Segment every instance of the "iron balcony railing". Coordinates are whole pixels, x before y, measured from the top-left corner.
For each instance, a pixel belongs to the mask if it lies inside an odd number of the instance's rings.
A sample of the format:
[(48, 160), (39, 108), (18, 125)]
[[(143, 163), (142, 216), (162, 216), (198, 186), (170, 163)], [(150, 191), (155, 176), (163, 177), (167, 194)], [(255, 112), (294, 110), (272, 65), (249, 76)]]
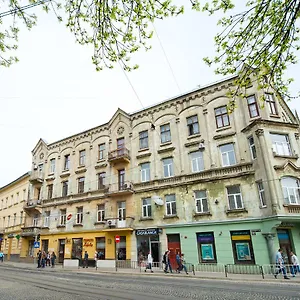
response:
[(123, 147), (118, 149), (110, 151), (108, 154), (108, 159), (109, 161), (120, 160), (130, 160), (129, 150), (127, 148)]

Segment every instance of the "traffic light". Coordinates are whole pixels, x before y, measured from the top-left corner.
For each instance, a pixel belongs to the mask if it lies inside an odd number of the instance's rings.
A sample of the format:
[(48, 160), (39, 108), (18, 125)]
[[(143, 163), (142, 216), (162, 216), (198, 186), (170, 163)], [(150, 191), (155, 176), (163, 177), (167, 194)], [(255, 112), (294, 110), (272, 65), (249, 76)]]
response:
[(41, 240), (40, 239), (40, 234), (38, 234), (37, 237), (37, 241)]

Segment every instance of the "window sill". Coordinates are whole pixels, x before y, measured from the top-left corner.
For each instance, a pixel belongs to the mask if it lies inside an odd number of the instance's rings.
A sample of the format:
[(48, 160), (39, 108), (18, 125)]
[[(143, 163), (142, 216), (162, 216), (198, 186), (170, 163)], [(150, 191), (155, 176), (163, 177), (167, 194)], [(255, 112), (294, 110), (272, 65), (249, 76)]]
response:
[(270, 113), (270, 117), (280, 119), (281, 117), (279, 115), (271, 114)]
[(73, 224), (73, 227), (83, 227), (83, 224), (81, 223), (77, 224)]
[(49, 226), (43, 226), (42, 229), (49, 230)]
[(226, 212), (226, 214), (232, 214), (244, 212), (249, 212), (244, 208), (240, 208), (242, 209), (233, 209), (229, 210), (229, 208)]
[(171, 147), (169, 147), (157, 150), (157, 154), (158, 152), (159, 154), (171, 151), (175, 150), (175, 147), (173, 146)]
[(138, 220), (140, 221), (144, 221), (153, 220), (153, 218), (151, 217), (142, 217)]
[(67, 226), (65, 225), (58, 225), (55, 227), (60, 228), (65, 228)]
[(149, 151), (148, 153), (146, 152), (139, 154), (135, 157), (138, 159), (147, 157), (152, 155), (151, 154)]
[(189, 140), (190, 139), (201, 137), (201, 134), (199, 133), (195, 133), (197, 134), (190, 135), (186, 138)]
[(107, 223), (104, 221), (98, 221), (93, 224), (95, 225), (103, 225)]
[(14, 206), (18, 205), (20, 203), (16, 202), (18, 203), (14, 203)]
[(76, 168), (78, 169), (85, 168), (85, 164), (81, 164), (83, 165), (80, 165)]
[(87, 171), (87, 169), (86, 168), (78, 167), (78, 169), (74, 172), (77, 174), (83, 173)]
[(260, 204), (259, 208), (262, 209), (268, 208), (267, 207), (267, 205), (261, 206)]
[(163, 147), (168, 145), (172, 145), (172, 141), (167, 141), (169, 142), (162, 143), (161, 142), (160, 147)]
[(63, 173), (59, 176), (62, 178), (70, 176), (70, 172), (68, 171), (63, 171)]
[(97, 163), (101, 163), (106, 161), (106, 159), (99, 159), (98, 158)]
[(143, 149), (139, 149), (138, 152), (150, 151), (149, 150), (149, 148), (141, 148)]
[(175, 215), (164, 215), (163, 219), (167, 219), (178, 218), (177, 214)]
[(54, 176), (54, 172), (52, 172), (48, 174), (48, 177), (53, 176)]
[(200, 213), (195, 213), (194, 216), (195, 217), (208, 216), (210, 216), (213, 215), (209, 212), (204, 212)]
[(231, 126), (226, 126), (218, 128), (217, 127), (216, 132), (218, 132), (226, 130), (231, 129)]
[(275, 153), (272, 155), (276, 158), (284, 158), (293, 159), (297, 159), (300, 157), (297, 155), (280, 155)]

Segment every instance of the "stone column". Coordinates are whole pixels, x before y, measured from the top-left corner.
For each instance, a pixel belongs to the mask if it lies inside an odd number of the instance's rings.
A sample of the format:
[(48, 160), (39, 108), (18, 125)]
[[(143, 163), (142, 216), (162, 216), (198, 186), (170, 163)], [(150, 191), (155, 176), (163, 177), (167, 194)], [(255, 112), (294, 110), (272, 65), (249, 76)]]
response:
[(275, 233), (263, 233), (264, 238), (265, 237), (267, 244), (268, 252), (270, 263), (270, 264), (274, 264), (275, 262), (275, 252), (276, 254), (274, 247), (274, 241)]
[(276, 187), (274, 181), (274, 177), (272, 174), (272, 165), (270, 164), (270, 160), (268, 156), (268, 145), (265, 140), (264, 131), (263, 129), (257, 129), (255, 132), (258, 137), (260, 143), (261, 153), (264, 165), (266, 172), (267, 181), (268, 181), (270, 195), (272, 208), (272, 213), (277, 215), (278, 211), (278, 198), (276, 192)]

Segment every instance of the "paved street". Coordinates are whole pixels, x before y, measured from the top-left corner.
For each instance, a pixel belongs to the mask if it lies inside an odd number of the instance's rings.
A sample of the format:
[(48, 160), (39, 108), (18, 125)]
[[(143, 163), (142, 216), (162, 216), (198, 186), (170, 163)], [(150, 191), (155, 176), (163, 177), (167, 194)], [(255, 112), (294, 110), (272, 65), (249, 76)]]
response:
[(288, 281), (260, 282), (250, 281), (244, 282), (240, 280), (231, 281), (227, 280), (211, 279), (203, 279), (195, 277), (172, 277), (154, 274), (145, 275), (129, 274), (80, 273), (72, 271), (60, 271), (50, 268), (42, 270), (34, 269), (24, 269), (13, 266), (8, 266), (0, 265), (0, 299), (7, 300), (13, 299), (16, 300), (20, 299), (24, 300), (43, 299), (49, 300), (56, 299), (65, 300), (100, 299), (130, 299), (134, 300), (177, 299), (212, 299), (217, 300), (234, 299), (253, 300), (258, 299), (262, 300), (267, 299), (273, 300), (296, 299), (300, 299), (300, 289), (299, 283)]

